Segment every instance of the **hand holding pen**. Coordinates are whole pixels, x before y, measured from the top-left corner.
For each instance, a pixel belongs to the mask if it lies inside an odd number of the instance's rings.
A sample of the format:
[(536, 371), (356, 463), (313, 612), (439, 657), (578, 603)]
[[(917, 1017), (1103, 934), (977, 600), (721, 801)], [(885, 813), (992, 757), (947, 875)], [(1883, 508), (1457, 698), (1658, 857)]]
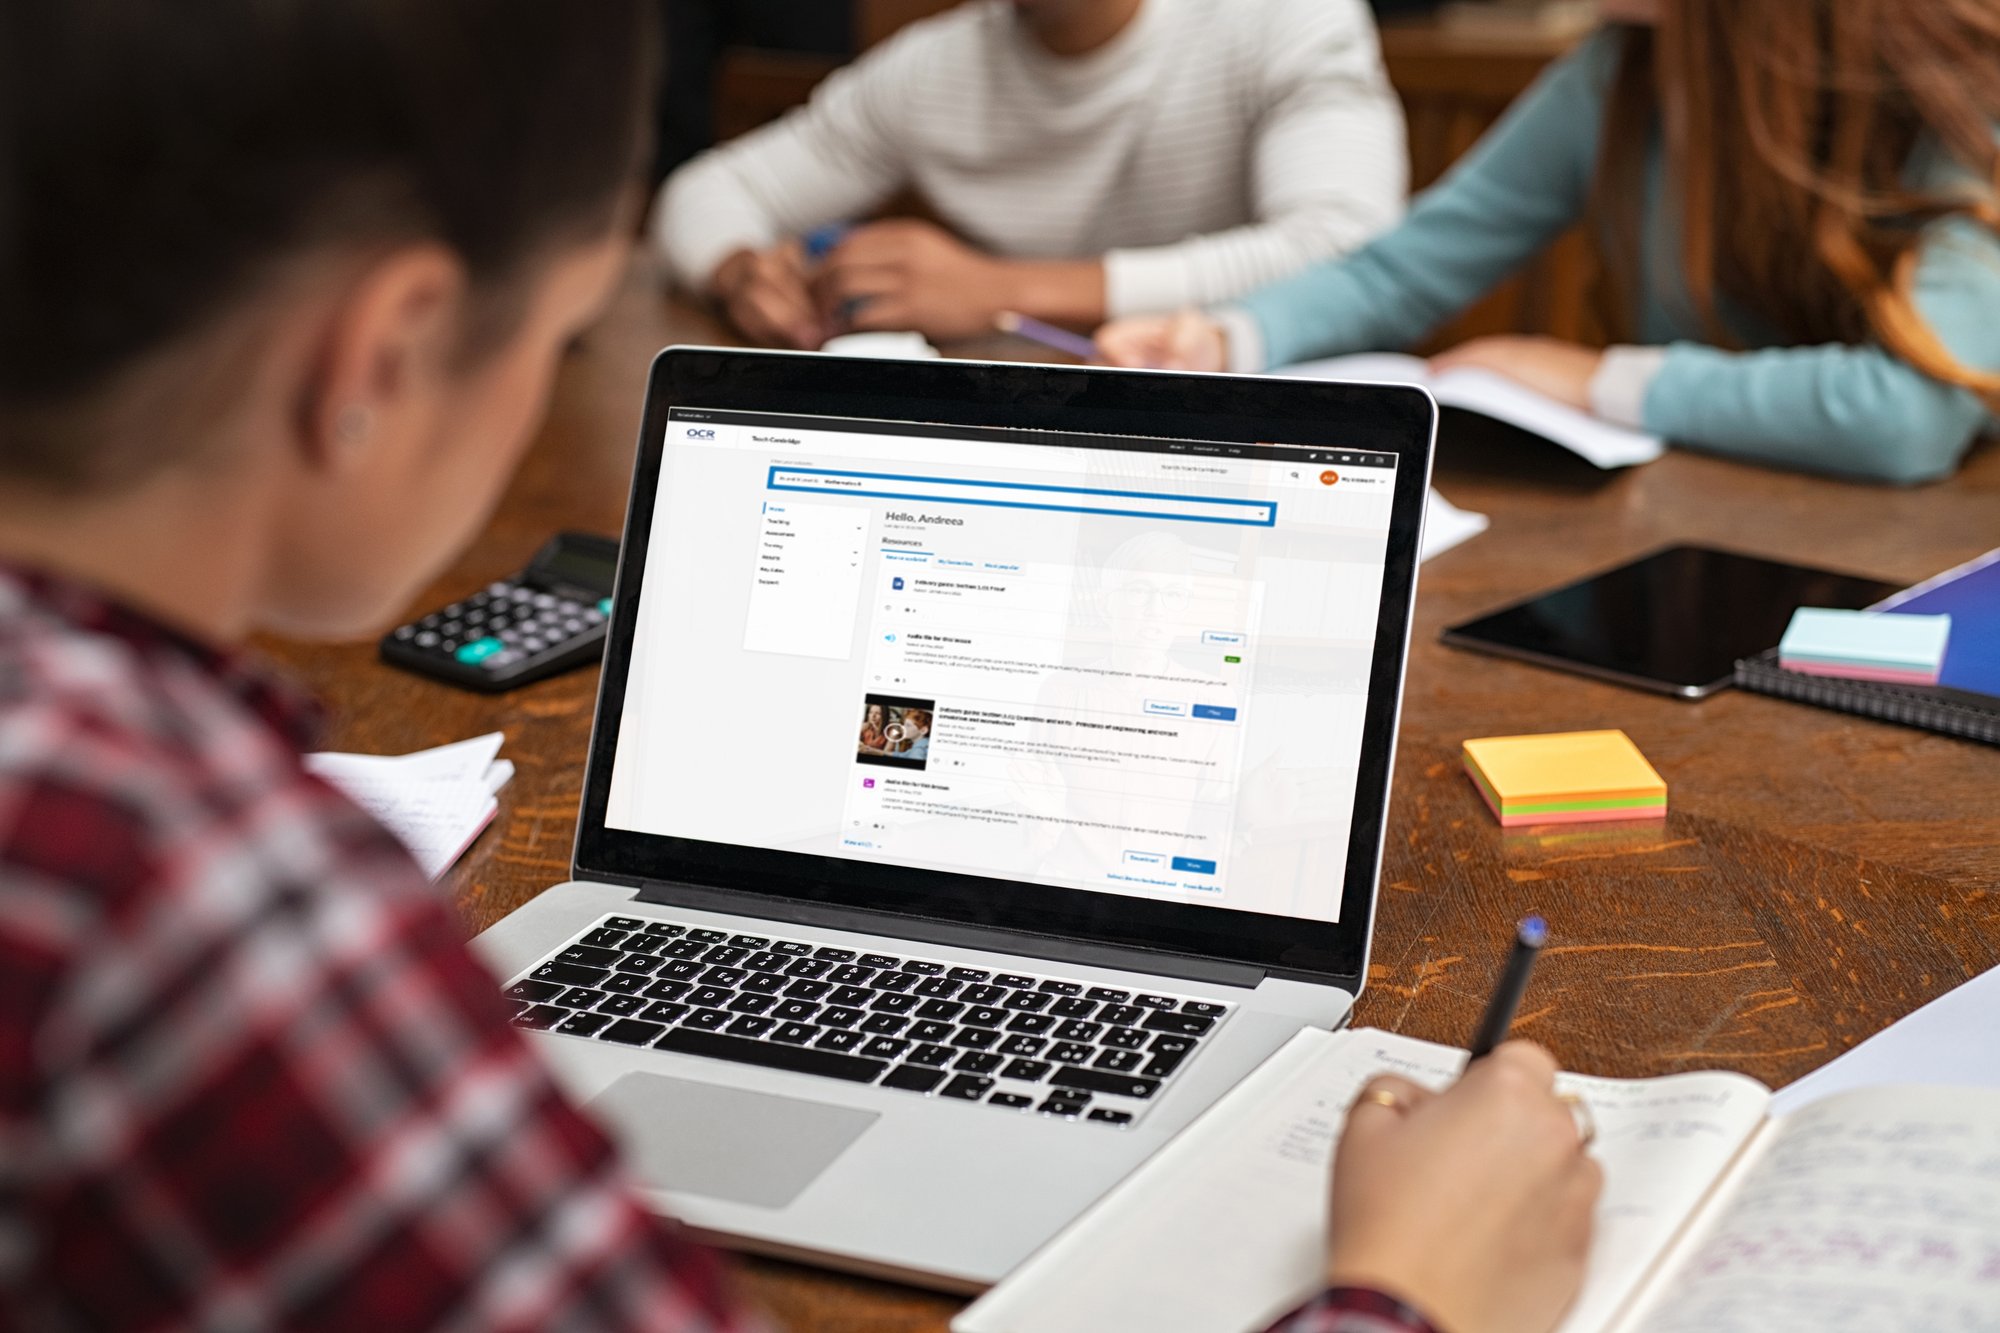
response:
[(1581, 1284), (1602, 1177), (1567, 1104), (1553, 1091), (1558, 1067), (1548, 1052), (1528, 1041), (1503, 1041), (1547, 931), (1539, 919), (1522, 922), (1496, 990), (1474, 1037), (1474, 1055), (1456, 1084), (1437, 1092), (1396, 1075), (1377, 1076), (1356, 1097), (1334, 1159), (1327, 1277), (1330, 1284), (1390, 1290), (1425, 1313), (1437, 1327), (1541, 1333), (1555, 1323)]

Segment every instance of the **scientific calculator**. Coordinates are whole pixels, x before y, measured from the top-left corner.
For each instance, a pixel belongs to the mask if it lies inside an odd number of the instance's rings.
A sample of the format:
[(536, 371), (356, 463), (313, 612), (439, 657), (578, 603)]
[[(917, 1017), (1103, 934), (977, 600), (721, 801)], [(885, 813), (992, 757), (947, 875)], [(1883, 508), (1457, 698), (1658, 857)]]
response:
[(380, 640), (380, 657), (389, 664), (475, 691), (498, 692), (531, 683), (601, 659), (618, 557), (618, 542), (588, 533), (562, 532), (549, 541), (520, 575), (494, 582), (471, 596), (391, 631)]

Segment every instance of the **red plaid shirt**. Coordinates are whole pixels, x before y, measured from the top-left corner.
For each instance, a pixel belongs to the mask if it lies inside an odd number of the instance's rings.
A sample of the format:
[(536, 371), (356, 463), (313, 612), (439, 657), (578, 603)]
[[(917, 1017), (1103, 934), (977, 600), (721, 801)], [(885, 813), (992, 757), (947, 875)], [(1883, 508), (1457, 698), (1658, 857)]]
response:
[[(0, 570), (0, 1329), (639, 1330), (730, 1333), (759, 1326), (729, 1295), (718, 1260), (639, 1206), (602, 1135), (563, 1098), (508, 1020), (495, 981), (470, 958), (449, 908), (387, 832), (299, 765), (316, 720), (313, 708), (243, 660), (205, 648), (69, 583)], [(1283, 1324), (1284, 1333), (1424, 1333), (1368, 1293), (1331, 1293)]]

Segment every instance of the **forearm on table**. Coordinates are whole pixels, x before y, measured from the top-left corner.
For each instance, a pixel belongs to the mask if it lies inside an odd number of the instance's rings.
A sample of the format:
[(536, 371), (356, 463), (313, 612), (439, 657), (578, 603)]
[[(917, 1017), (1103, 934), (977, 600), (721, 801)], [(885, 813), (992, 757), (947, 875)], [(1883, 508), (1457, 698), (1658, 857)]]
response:
[(1036, 260), (1016, 259), (1003, 262), (1000, 301), (1001, 308), (1051, 323), (1081, 328), (1094, 327), (1106, 318), (1107, 283), (1105, 262), (1094, 259), (1072, 260)]
[(1948, 476), (1989, 420), (1978, 398), (1968, 391), (1933, 379), (1877, 347), (1828, 345), (1735, 352), (1683, 342), (1670, 346), (1645, 391), (1644, 426), (1676, 442), (1775, 465), (1900, 484), (1912, 484)]
[(1115, 250), (1105, 256), (1106, 317), (1114, 319), (1216, 305), (1301, 273), (1313, 265), (1349, 253), (1395, 224), (1401, 211), (1400, 196), (1384, 191), (1345, 200), (1318, 200), (1282, 216), (1161, 246)]
[(1598, 37), (1550, 69), (1442, 180), (1418, 197), (1403, 223), (1350, 256), (1317, 266), (1244, 297), (1236, 306), (1254, 325), (1266, 364), (1280, 365), (1311, 357), (1406, 347), (1493, 286), (1581, 216), (1594, 167), (1606, 82), (1615, 65), (1616, 45)]
[(782, 235), (776, 224), (730, 176), (723, 164), (696, 160), (667, 181), (658, 195), (651, 227), (651, 237), (672, 278), (686, 290), (712, 296), (724, 269), (736, 255), (768, 247)]
[(898, 147), (878, 132), (886, 112), (866, 108), (885, 99), (880, 78), (849, 68), (823, 83), (808, 108), (705, 153), (678, 169), (663, 185), (656, 204), (652, 234), (674, 277), (691, 290), (703, 290), (727, 256), (740, 249), (761, 250), (820, 225), (865, 216), (904, 183), (907, 167)]

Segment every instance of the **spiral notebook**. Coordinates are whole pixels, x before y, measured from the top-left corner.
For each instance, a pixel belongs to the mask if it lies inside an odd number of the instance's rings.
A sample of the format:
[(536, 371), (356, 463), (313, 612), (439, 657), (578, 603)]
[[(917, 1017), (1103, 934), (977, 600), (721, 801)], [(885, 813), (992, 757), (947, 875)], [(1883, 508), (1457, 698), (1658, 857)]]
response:
[(1949, 614), (1953, 628), (1937, 686), (1899, 685), (1805, 674), (1781, 668), (1776, 649), (1737, 663), (1736, 684), (1753, 691), (1994, 744), (2000, 744), (2000, 550), (1995, 550), (1882, 601), (1870, 610), (1920, 614)]

